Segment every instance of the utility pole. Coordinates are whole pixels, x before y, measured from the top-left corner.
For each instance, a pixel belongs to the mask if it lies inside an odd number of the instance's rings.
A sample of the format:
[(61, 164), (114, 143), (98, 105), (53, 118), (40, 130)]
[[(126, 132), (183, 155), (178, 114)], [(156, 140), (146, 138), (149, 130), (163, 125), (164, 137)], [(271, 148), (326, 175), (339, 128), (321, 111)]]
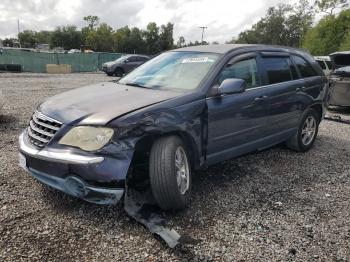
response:
[[(19, 35), (20, 31), (20, 26), (19, 19), (17, 19), (18, 35)], [(21, 49), (21, 44), (19, 44), (19, 45)], [(17, 35), (17, 37), (18, 37), (18, 36)]]
[(17, 19), (18, 33), (19, 35), (20, 31), (20, 26), (19, 19)]
[(198, 27), (202, 29), (202, 34), (201, 43), (203, 46), (203, 44), (204, 30), (208, 28), (209, 27), (201, 26), (202, 27)]

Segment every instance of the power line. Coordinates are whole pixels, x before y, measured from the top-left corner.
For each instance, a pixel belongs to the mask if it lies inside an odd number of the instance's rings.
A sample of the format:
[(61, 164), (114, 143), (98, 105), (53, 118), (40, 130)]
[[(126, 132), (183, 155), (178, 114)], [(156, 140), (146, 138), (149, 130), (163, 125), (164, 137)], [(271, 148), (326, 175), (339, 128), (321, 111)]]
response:
[(202, 29), (202, 34), (201, 43), (203, 46), (203, 44), (204, 30), (208, 28), (209, 27), (201, 26), (202, 27), (198, 27)]

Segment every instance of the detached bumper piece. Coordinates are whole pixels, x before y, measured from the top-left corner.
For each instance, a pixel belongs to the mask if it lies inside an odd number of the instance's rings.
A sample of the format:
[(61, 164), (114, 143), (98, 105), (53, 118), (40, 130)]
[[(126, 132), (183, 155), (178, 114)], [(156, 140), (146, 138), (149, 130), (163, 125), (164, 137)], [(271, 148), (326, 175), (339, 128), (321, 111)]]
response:
[(141, 192), (131, 187), (127, 187), (125, 196), (124, 197), (124, 208), (128, 215), (133, 218), (138, 222), (143, 225), (152, 233), (157, 235), (162, 238), (165, 242), (170, 248), (175, 248), (178, 244), (185, 245), (196, 245), (199, 241), (187, 235), (181, 235), (173, 229), (166, 228), (166, 219), (162, 215), (162, 211), (155, 205), (155, 201), (150, 190), (145, 191)]
[(78, 177), (74, 176), (69, 176), (65, 178), (61, 178), (53, 176), (48, 175), (32, 169), (29, 169), (30, 174), (38, 180), (43, 183), (56, 189), (64, 192), (70, 195), (84, 200), (93, 203), (104, 205), (115, 205), (122, 197), (124, 193), (124, 189), (118, 189), (104, 188), (92, 186), (88, 184), (83, 180)]

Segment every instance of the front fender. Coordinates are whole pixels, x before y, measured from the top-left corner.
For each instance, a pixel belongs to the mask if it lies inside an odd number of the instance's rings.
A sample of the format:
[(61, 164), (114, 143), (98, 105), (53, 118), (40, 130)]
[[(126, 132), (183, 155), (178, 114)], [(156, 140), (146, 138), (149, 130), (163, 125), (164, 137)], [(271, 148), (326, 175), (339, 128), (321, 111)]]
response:
[(205, 159), (205, 147), (207, 136), (207, 110), (205, 100), (198, 100), (187, 104), (172, 108), (159, 108), (152, 110), (137, 112), (135, 112), (113, 121), (108, 124), (116, 130), (116, 134), (112, 142), (113, 146), (118, 145), (120, 150), (135, 149), (136, 144), (141, 140), (148, 137), (156, 137), (165, 135), (171, 133), (179, 134), (185, 136), (187, 144), (195, 155), (195, 161), (196, 167), (201, 165)]

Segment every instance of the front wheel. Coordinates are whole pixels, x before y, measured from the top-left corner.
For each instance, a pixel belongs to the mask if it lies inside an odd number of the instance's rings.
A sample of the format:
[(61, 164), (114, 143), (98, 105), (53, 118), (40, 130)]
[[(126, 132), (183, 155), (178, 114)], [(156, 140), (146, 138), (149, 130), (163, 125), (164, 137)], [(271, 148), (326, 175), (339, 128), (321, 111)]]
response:
[(174, 210), (183, 209), (188, 206), (190, 200), (191, 190), (191, 170), (190, 163), (186, 147), (181, 139), (175, 135), (161, 138), (154, 142), (151, 150), (150, 159), (150, 182), (153, 195), (158, 205), (165, 210)]
[(118, 68), (115, 69), (114, 75), (118, 77), (122, 77), (124, 74), (125, 73), (123, 69), (118, 67)]
[(298, 129), (297, 133), (286, 142), (287, 147), (291, 149), (299, 152), (303, 152), (307, 151), (311, 149), (313, 145), (318, 133), (319, 123), (320, 121), (318, 113), (313, 109), (309, 109), (304, 115), (301, 120)]

